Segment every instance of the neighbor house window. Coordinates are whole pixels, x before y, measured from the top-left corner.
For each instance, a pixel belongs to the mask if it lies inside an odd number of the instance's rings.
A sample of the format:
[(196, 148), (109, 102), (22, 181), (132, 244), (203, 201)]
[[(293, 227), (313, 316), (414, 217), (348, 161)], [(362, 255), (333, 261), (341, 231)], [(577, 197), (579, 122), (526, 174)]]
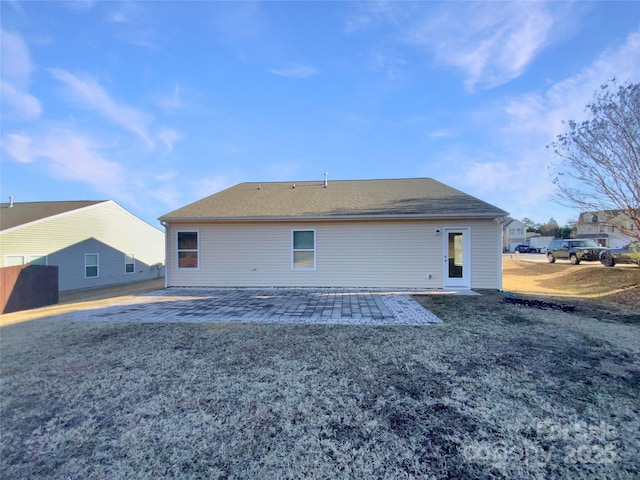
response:
[(40, 265), (47, 266), (47, 255), (37, 254), (26, 254), (24, 255), (9, 255), (5, 256), (4, 266), (16, 266), (28, 264), (35, 265)]
[(315, 230), (292, 230), (292, 270), (315, 270), (316, 265), (315, 234), (316, 234)]
[(178, 269), (199, 269), (199, 231), (177, 231), (177, 255)]
[(98, 277), (98, 273), (99, 259), (98, 254), (85, 254), (85, 278)]
[(39, 265), (46, 266), (48, 262), (47, 261), (47, 256), (45, 255), (30, 255), (29, 258), (29, 264), (34, 265)]
[(133, 254), (125, 254), (125, 274), (130, 274), (135, 272), (135, 259)]
[(25, 263), (24, 256), (22, 255), (9, 255), (5, 256), (5, 261), (4, 266), (7, 267), (13, 266), (24, 265)]

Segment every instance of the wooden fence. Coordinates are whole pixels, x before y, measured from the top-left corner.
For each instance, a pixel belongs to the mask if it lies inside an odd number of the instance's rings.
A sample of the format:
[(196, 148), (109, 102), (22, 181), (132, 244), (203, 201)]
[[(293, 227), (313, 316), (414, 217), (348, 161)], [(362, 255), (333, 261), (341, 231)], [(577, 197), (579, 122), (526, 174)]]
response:
[(0, 268), (0, 313), (7, 313), (39, 307), (58, 303), (58, 266), (24, 265), (9, 267)]

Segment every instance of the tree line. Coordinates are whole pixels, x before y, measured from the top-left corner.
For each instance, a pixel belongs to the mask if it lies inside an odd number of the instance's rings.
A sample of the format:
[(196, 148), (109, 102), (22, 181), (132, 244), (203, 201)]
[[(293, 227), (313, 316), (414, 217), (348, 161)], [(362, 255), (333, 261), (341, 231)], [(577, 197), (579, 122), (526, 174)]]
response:
[(526, 216), (521, 221), (525, 226), (527, 232), (537, 233), (543, 236), (552, 236), (555, 238), (571, 238), (575, 237), (577, 220), (573, 220), (561, 227), (554, 218), (550, 218), (546, 223), (537, 223)]

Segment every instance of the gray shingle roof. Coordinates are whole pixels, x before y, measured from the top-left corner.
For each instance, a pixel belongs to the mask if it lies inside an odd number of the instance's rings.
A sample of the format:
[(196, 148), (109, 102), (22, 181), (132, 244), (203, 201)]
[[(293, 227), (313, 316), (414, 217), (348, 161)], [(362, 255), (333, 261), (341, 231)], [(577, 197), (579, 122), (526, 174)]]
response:
[(408, 179), (330, 181), (325, 189), (322, 181), (298, 182), (242, 183), (159, 217), (161, 221), (218, 221), (241, 220), (318, 219), (388, 218), (497, 217), (505, 216), (507, 212), (476, 198), (430, 178), (414, 178)]
[(8, 203), (0, 203), (0, 231), (2, 231), (56, 215), (68, 212), (103, 202), (104, 201), (50, 201), (48, 202), (15, 202), (11, 208)]

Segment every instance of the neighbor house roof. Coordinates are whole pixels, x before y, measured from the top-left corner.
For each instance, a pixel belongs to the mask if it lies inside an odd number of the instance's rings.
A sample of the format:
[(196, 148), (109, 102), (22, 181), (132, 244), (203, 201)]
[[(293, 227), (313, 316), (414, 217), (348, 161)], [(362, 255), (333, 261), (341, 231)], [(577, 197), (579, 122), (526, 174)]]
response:
[(0, 231), (4, 231), (8, 229), (18, 227), (36, 221), (100, 203), (104, 201), (50, 201), (48, 202), (26, 202), (4, 203), (0, 204)]
[(255, 220), (403, 218), (464, 217), (504, 217), (507, 212), (478, 199), (430, 178), (405, 179), (329, 181), (326, 188), (323, 181), (252, 183), (242, 183), (193, 203), (160, 217), (160, 221), (232, 221)]

